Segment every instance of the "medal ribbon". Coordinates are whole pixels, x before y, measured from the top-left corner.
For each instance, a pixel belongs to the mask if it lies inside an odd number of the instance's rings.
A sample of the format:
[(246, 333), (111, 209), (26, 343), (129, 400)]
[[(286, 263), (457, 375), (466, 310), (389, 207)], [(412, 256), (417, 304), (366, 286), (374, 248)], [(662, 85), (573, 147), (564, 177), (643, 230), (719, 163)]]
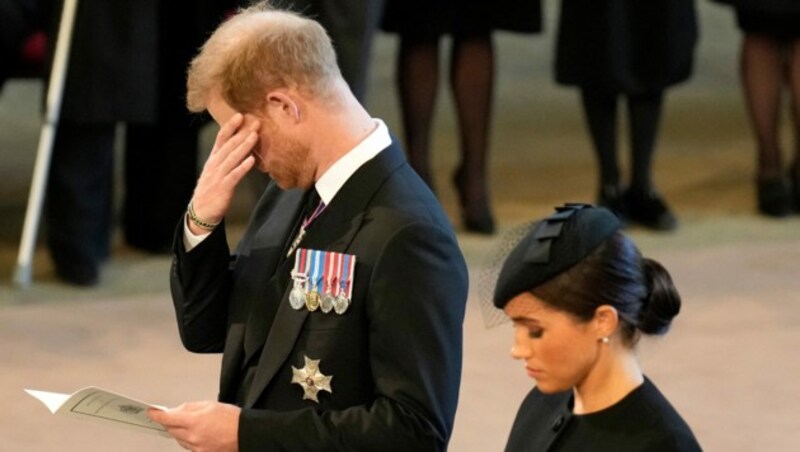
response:
[(296, 275), (305, 274), (305, 250), (301, 248), (300, 253), (296, 254), (295, 259), (295, 264), (293, 274), (293, 279)]
[(315, 219), (323, 212), (326, 207), (325, 203), (321, 200), (320, 202), (314, 211), (310, 216), (303, 220), (301, 227), (302, 230), (306, 230)]
[(336, 257), (338, 253), (330, 252), (325, 253), (324, 280), (324, 292), (330, 294), (333, 292), (332, 285), (335, 278), (334, 269), (334, 264)]
[(341, 275), (342, 273), (342, 269), (343, 253), (335, 253), (335, 267), (333, 280), (331, 282), (331, 292), (333, 296), (337, 296), (340, 291), (340, 287), (339, 283), (342, 279)]
[(299, 230), (286, 255), (288, 258), (300, 243), (305, 235), (307, 229), (314, 220), (325, 210), (326, 206), (324, 202), (320, 201), (314, 212), (308, 217), (304, 219)]
[(323, 252), (318, 250), (310, 250), (311, 255), (312, 263), (310, 274), (312, 285), (312, 291), (318, 291), (319, 283), (322, 277), (321, 272), (320, 257)]
[(352, 269), (351, 265), (354, 261), (354, 256), (348, 254), (344, 254), (344, 257), (342, 269), (342, 278), (340, 281), (340, 292), (344, 292), (347, 297), (350, 298), (350, 290), (349, 290), (351, 274)]
[(353, 284), (352, 285), (354, 269), (356, 261), (356, 255), (350, 256), (351, 257), (347, 274), (347, 281), (346, 285), (347, 291), (347, 295), (348, 299), (352, 300), (352, 296)]

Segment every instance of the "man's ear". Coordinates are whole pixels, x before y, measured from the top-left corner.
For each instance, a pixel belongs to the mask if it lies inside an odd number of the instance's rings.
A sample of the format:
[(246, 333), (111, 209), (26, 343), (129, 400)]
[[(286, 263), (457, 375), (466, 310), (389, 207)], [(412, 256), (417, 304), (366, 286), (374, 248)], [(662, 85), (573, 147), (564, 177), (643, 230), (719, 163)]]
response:
[(618, 327), (619, 321), (618, 311), (612, 305), (601, 305), (596, 309), (592, 321), (595, 331), (599, 339), (612, 336)]
[(284, 90), (274, 90), (265, 95), (267, 108), (269, 113), (279, 116), (281, 119), (293, 122), (299, 122), (301, 118), (301, 109), (299, 104), (296, 99)]

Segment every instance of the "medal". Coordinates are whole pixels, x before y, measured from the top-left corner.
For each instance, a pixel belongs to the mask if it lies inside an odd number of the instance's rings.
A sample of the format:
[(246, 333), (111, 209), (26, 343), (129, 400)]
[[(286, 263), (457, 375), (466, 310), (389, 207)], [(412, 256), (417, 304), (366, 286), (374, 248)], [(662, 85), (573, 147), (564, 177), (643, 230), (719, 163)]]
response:
[(304, 355), (304, 367), (299, 369), (292, 366), (292, 370), (293, 374), (292, 379), (292, 384), (299, 384), (303, 390), (303, 400), (310, 400), (319, 403), (318, 396), (319, 391), (326, 391), (332, 394), (331, 381), (334, 376), (327, 376), (322, 373), (319, 368), (320, 360), (313, 360)]
[(306, 295), (305, 300), (305, 305), (307, 309), (311, 312), (316, 311), (320, 306), (321, 302), (321, 298), (318, 292), (312, 291)]
[(326, 251), (298, 248), (295, 258), (295, 266), (291, 273), (293, 281), (293, 286), (289, 294), (289, 302), (291, 307), (297, 311), (304, 307), (311, 312), (319, 310), (326, 314), (332, 311), (340, 315), (344, 314), (349, 308), (352, 301), (353, 281), (356, 260), (356, 256), (330, 251)]
[(342, 266), (342, 275), (339, 279), (339, 292), (336, 297), (333, 304), (335, 312), (340, 315), (344, 314), (349, 307), (352, 294), (352, 287), (353, 273), (355, 265), (355, 256), (345, 254)]
[(320, 310), (324, 313), (328, 313), (333, 310), (335, 298), (330, 292), (326, 292), (322, 297), (320, 303)]
[(321, 297), (318, 291), (319, 285), (322, 278), (321, 263), (321, 256), (325, 254), (324, 252), (316, 250), (310, 250), (311, 255), (310, 257), (312, 264), (309, 274), (311, 286), (311, 289), (306, 296), (305, 304), (307, 309), (312, 312), (318, 309), (321, 301)]
[(286, 257), (288, 258), (295, 250), (302, 240), (304, 236), (306, 231), (304, 226), (301, 225), (301, 227), (295, 239), (291, 245), (287, 253)]
[(308, 277), (306, 273), (306, 262), (307, 250), (301, 249), (301, 251), (295, 255), (295, 267), (291, 274), (293, 279), (293, 287), (290, 292), (289, 299), (290, 306), (294, 309), (297, 310), (301, 309), (305, 303)]
[(333, 304), (334, 309), (336, 313), (340, 315), (345, 313), (349, 306), (349, 301), (347, 297), (344, 292), (340, 292), (335, 298)]
[(335, 297), (333, 293), (333, 288), (335, 283), (337, 271), (336, 270), (336, 263), (341, 264), (341, 253), (328, 252), (326, 255), (324, 274), (324, 285), (325, 289), (320, 304), (321, 311), (327, 314), (332, 310)]
[(300, 282), (296, 280), (295, 283), (295, 287), (293, 287), (290, 293), (289, 298), (290, 305), (293, 309), (298, 310), (302, 308), (305, 304), (306, 296), (305, 282)]

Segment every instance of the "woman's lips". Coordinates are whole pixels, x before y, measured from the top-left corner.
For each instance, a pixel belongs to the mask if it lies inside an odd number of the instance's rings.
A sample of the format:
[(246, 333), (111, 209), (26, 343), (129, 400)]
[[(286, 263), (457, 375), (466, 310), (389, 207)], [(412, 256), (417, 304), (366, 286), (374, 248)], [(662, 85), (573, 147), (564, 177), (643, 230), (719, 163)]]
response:
[(542, 374), (542, 371), (538, 369), (534, 369), (529, 367), (526, 367), (527, 374), (532, 378), (538, 379)]

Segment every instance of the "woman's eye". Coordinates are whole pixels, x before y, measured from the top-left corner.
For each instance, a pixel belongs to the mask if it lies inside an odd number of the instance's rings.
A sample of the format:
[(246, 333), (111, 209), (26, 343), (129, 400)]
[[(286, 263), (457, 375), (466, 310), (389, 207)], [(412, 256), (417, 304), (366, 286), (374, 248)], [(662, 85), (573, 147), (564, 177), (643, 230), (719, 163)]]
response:
[(530, 338), (541, 338), (543, 333), (542, 329), (535, 328), (537, 329), (529, 329), (529, 333), (528, 334)]

